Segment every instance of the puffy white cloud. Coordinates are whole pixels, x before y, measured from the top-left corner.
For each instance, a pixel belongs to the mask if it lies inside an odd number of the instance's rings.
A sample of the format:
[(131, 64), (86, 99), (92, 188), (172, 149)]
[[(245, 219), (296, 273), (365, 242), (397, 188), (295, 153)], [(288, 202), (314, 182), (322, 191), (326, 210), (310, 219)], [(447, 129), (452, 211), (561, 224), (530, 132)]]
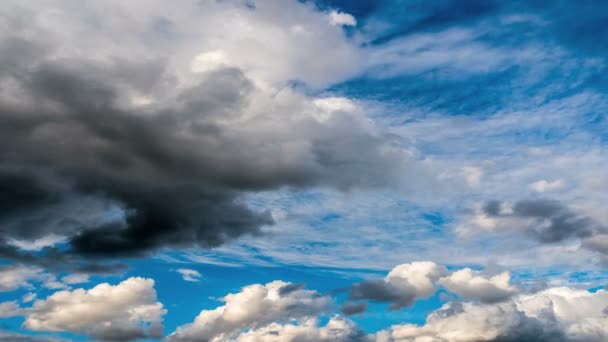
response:
[(474, 302), (461, 303), (457, 302), (448, 303), (428, 316), (425, 324), (421, 326), (410, 324), (398, 325), (377, 334), (377, 341), (403, 341), (416, 342), (429, 341), (462, 342), (496, 341), (605, 341), (608, 337), (608, 316), (605, 312), (608, 302), (608, 292), (601, 290), (595, 293), (573, 288), (562, 287), (548, 289), (537, 293), (517, 296), (510, 300), (493, 304)]
[(176, 272), (180, 274), (182, 277), (184, 281), (193, 282), (200, 282), (202, 277), (202, 275), (198, 271), (191, 269), (181, 268), (176, 270)]
[(153, 280), (133, 277), (126, 280), (114, 286), (106, 283), (100, 284), (89, 290), (81, 289), (76, 289), (72, 291), (58, 291), (45, 299), (35, 301), (32, 307), (23, 309), (26, 319), (23, 326), (29, 330), (42, 331), (71, 332), (77, 334), (84, 334), (96, 339), (116, 341), (124, 341), (149, 337), (159, 339), (162, 335), (162, 318), (166, 311), (161, 303), (157, 302), (157, 298)]
[(451, 292), (455, 293), (460, 296), (467, 299), (478, 299), (484, 302), (496, 302), (504, 300), (517, 292), (517, 288), (510, 284), (510, 272), (506, 271), (496, 275), (488, 277), (484, 277), (482, 273), (469, 268), (465, 268), (456, 271), (445, 277), (439, 279), (438, 283)]
[(173, 342), (192, 341), (224, 341), (239, 335), (245, 328), (256, 329), (277, 321), (286, 321), (313, 317), (327, 310), (331, 303), (331, 298), (319, 295), (316, 291), (303, 289), (303, 285), (278, 281), (274, 281), (264, 285), (255, 284), (244, 287), (240, 292), (229, 294), (222, 299), (226, 304), (212, 310), (203, 310), (192, 323), (177, 328), (175, 332), (167, 337), (167, 341)]
[(351, 321), (339, 316), (333, 316), (325, 326), (319, 327), (317, 318), (308, 319), (300, 324), (283, 324), (273, 323), (259, 329), (251, 330), (240, 335), (233, 340), (240, 342), (339, 342), (371, 341), (370, 337), (363, 332)]

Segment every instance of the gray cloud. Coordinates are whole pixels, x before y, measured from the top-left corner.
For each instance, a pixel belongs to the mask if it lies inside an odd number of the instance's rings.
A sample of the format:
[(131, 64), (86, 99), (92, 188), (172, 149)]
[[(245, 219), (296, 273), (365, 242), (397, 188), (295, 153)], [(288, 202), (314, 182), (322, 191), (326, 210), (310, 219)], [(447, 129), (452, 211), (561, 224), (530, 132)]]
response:
[(341, 312), (346, 315), (352, 315), (362, 313), (366, 311), (368, 307), (368, 303), (366, 302), (356, 303), (358, 302), (345, 302), (340, 309)]
[[(3, 138), (0, 156), (0, 256), (26, 262), (35, 257), (12, 247), (11, 240), (33, 241), (52, 234), (66, 237), (69, 248), (68, 256), (49, 248), (53, 260), (59, 262), (78, 256), (94, 258), (112, 256), (118, 257), (143, 255), (164, 247), (214, 247), (246, 234), (259, 235), (263, 226), (274, 224), (268, 211), (254, 211), (241, 201), (241, 195), (251, 191), (263, 191), (286, 187), (327, 186), (342, 189), (386, 184), (392, 180), (390, 174), (401, 161), (401, 152), (388, 137), (376, 131), (359, 114), (337, 109), (340, 115), (325, 112), (304, 95), (291, 93), (283, 103), (271, 103), (263, 108), (253, 108), (252, 102), (275, 101), (238, 68), (224, 67), (195, 75), (193, 84), (178, 87), (162, 59), (138, 63), (117, 57), (104, 62), (78, 57), (50, 58), (49, 48), (43, 43), (6, 36), (0, 43), (10, 51), (1, 60), (0, 83), (8, 85), (0, 91), (0, 134)], [(145, 93), (157, 99), (153, 104), (139, 106), (132, 103), (133, 93)], [(322, 118), (309, 114), (318, 111)]]
[(547, 199), (535, 199), (531, 200), (524, 200), (514, 203), (511, 212), (501, 213), (501, 209), (502, 203), (498, 201), (490, 201), (485, 204), (483, 208), (483, 213), (490, 218), (511, 218), (527, 220), (532, 220), (525, 225), (525, 232), (540, 242), (549, 243), (562, 241), (571, 238), (584, 238), (592, 236), (597, 232), (603, 230), (601, 226), (591, 218), (577, 213), (558, 201)]

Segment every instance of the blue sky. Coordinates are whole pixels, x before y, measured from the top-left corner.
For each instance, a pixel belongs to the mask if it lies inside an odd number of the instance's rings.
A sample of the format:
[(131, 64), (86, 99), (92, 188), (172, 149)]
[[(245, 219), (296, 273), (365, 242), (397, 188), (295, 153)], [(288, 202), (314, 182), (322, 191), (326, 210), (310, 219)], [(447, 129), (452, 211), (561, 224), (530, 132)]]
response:
[(158, 1), (7, 1), (0, 13), (0, 137), (0, 341), (241, 341), (281, 342), (288, 341), (519, 341), (608, 341), (608, 236), (607, 115), (606, 44), (608, 6), (597, 1), (568, 1), (266, 0), (185, 1), (174, 4)]

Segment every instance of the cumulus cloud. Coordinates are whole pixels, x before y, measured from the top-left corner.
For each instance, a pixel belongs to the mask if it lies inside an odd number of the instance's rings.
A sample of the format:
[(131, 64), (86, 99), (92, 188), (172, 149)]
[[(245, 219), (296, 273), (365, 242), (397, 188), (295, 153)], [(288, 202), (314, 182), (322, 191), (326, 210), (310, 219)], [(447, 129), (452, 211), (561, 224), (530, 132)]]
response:
[(594, 293), (583, 290), (564, 287), (547, 289), (533, 294), (519, 295), (508, 301), (494, 304), (475, 302), (452, 302), (431, 313), (423, 326), (408, 324), (394, 326), (389, 330), (378, 333), (376, 341), (439, 341), (462, 342), (497, 341), (603, 341), (608, 338), (608, 318), (603, 311), (608, 303), (608, 294), (604, 289)]
[[(229, 340), (240, 334), (245, 329), (254, 329), (266, 326), (276, 321), (287, 322), (291, 320), (310, 318), (325, 312), (331, 304), (331, 298), (322, 296), (315, 291), (304, 289), (302, 285), (278, 281), (274, 281), (264, 285), (255, 284), (244, 287), (240, 292), (227, 295), (222, 300), (225, 304), (213, 310), (203, 310), (192, 323), (177, 328), (177, 330), (165, 339), (169, 342), (217, 341)], [(261, 330), (258, 334), (269, 335), (268, 330)], [(247, 342), (256, 335), (252, 333), (249, 337), (244, 337)], [(293, 328), (297, 330), (304, 328)]]
[(193, 282), (200, 282), (202, 277), (202, 275), (198, 271), (190, 269), (182, 268), (176, 270), (176, 272), (180, 274), (182, 277), (184, 281)]
[(339, 316), (335, 316), (330, 319), (326, 325), (319, 327), (317, 319), (309, 319), (299, 324), (285, 324), (273, 323), (259, 329), (251, 330), (240, 335), (233, 340), (237, 342), (341, 342), (355, 342), (372, 341), (370, 337), (356, 326), (353, 322)]
[[(244, 235), (257, 235), (274, 222), (269, 211), (254, 211), (242, 201), (242, 195), (254, 191), (317, 186), (345, 189), (393, 184), (412, 155), (401, 147), (397, 140), (369, 121), (360, 108), (347, 99), (315, 99), (287, 85), (297, 80), (311, 86), (322, 86), (353, 73), (357, 53), (342, 30), (327, 23), (325, 15), (309, 3), (275, 1), (261, 2), (254, 10), (237, 2), (210, 2), (190, 1), (175, 7), (160, 1), (145, 4), (114, 1), (84, 5), (46, 7), (10, 1), (0, 9), (2, 30), (0, 45), (4, 52), (0, 77), (0, 133), (4, 138), (0, 153), (0, 256), (25, 262), (71, 263), (78, 257), (139, 256), (167, 247), (214, 247)], [(22, 250), (46, 248), (50, 257), (44, 262)], [(104, 22), (91, 30), (87, 17), (111, 16), (112, 24)], [(64, 243), (70, 248), (56, 249), (49, 245)], [(84, 43), (74, 50), (74, 42)], [(20, 25), (26, 17), (29, 24)]]
[(490, 303), (502, 301), (508, 298), (517, 292), (517, 288), (510, 284), (510, 272), (506, 271), (493, 276), (485, 277), (481, 272), (473, 270), (469, 268), (465, 268), (456, 271), (445, 277), (439, 279), (438, 283), (449, 291), (456, 294), (465, 299), (478, 299), (483, 302)]
[(412, 305), (418, 298), (427, 298), (433, 295), (436, 290), (435, 284), (438, 279), (447, 274), (446, 268), (429, 261), (422, 261), (398, 265), (392, 269), (384, 279), (376, 279), (366, 281), (352, 285), (350, 289), (349, 299), (354, 300), (369, 300), (392, 303), (388, 309), (397, 310)]
[(68, 291), (58, 291), (45, 299), (35, 301), (32, 307), (22, 309), (25, 318), (24, 327), (31, 330), (38, 331), (71, 332), (77, 334), (83, 334), (95, 339), (113, 341), (125, 341), (143, 338), (162, 338), (162, 318), (166, 311), (161, 303), (157, 302), (157, 298), (153, 280), (141, 278), (130, 278), (116, 285), (111, 285), (106, 283), (100, 284), (89, 290), (79, 289)]

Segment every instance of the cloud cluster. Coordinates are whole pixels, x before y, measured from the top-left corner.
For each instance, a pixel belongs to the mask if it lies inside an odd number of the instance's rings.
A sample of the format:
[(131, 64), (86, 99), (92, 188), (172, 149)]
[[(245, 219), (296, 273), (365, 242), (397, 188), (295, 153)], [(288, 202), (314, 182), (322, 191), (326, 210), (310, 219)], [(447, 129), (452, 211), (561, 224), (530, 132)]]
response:
[(16, 265), (4, 266), (0, 267), (0, 292), (4, 292), (13, 291), (19, 289), (33, 289), (37, 286), (49, 289), (68, 289), (70, 285), (84, 283), (88, 282), (88, 275), (75, 273), (70, 274), (58, 279), (56, 275), (45, 272), (42, 268), (16, 264)]
[(162, 338), (162, 318), (166, 312), (161, 303), (157, 302), (157, 298), (153, 280), (141, 278), (130, 278), (116, 285), (111, 285), (106, 283), (100, 284), (89, 290), (81, 289), (57, 292), (43, 300), (36, 300), (31, 308), (21, 308), (21, 314), (25, 316), (24, 327), (31, 330), (40, 331), (69, 332), (86, 335), (97, 340), (120, 341), (125, 341), (143, 338)]
[(443, 267), (432, 262), (425, 261), (399, 265), (392, 269), (384, 279), (380, 279), (370, 280), (355, 284), (350, 289), (349, 299), (354, 300), (371, 300), (391, 303), (390, 309), (397, 310), (407, 306), (411, 306), (416, 299), (429, 297), (435, 293), (435, 283), (441, 277), (447, 274), (447, 270)]
[[(244, 193), (288, 187), (324, 186), (341, 189), (382, 185), (393, 183), (410, 155), (396, 141), (369, 121), (355, 103), (345, 98), (317, 99), (288, 86), (293, 80), (317, 87), (351, 73), (353, 48), (341, 28), (332, 26), (313, 5), (290, 1), (288, 11), (280, 1), (262, 2), (253, 8), (238, 1), (216, 2), (191, 1), (176, 7), (159, 1), (145, 4), (112, 1), (102, 4), (51, 6), (36, 6), (11, 1), (3, 6), (0, 25), (12, 28), (0, 34), (0, 47), (7, 52), (0, 61), (0, 134), (5, 142), (0, 150), (0, 256), (26, 262), (35, 262), (23, 249), (50, 248), (48, 262), (69, 263), (75, 257), (139, 256), (166, 247), (213, 247), (240, 236), (262, 234), (262, 228), (275, 222), (268, 211), (252, 211), (241, 199)], [(91, 28), (88, 19), (101, 17), (114, 19)], [(67, 255), (50, 246), (59, 243), (69, 246)], [(282, 44), (299, 47), (296, 51), (280, 48)], [(217, 20), (233, 22), (227, 28)], [(75, 50), (73, 42), (83, 43)]]
[[(212, 310), (203, 310), (192, 323), (182, 326), (166, 338), (167, 342), (222, 341), (230, 340), (241, 334), (245, 329), (253, 329), (250, 335), (245, 334), (243, 340), (248, 341), (257, 335), (272, 335), (271, 331), (278, 330), (277, 326), (266, 327), (272, 322), (283, 322), (314, 317), (327, 311), (330, 307), (332, 300), (328, 297), (322, 296), (315, 291), (303, 289), (303, 285), (278, 281), (274, 281), (264, 285), (255, 284), (244, 287), (240, 292), (229, 294), (222, 299), (225, 303), (224, 305)], [(289, 334), (301, 334), (306, 327), (310, 327), (311, 323), (300, 326), (285, 326), (280, 329)], [(255, 332), (259, 327), (264, 329)]]
[(396, 342), (435, 341), (466, 342), (491, 341), (603, 341), (608, 338), (608, 317), (605, 312), (608, 302), (608, 293), (605, 289), (594, 293), (583, 290), (564, 287), (547, 289), (533, 294), (519, 295), (506, 302), (492, 304), (473, 302), (451, 302), (430, 314), (423, 326), (409, 324), (393, 326), (392, 328), (377, 335), (377, 342), (392, 341)]
[(284, 324), (272, 323), (262, 328), (249, 331), (241, 334), (233, 340), (237, 342), (341, 342), (356, 342), (373, 341), (370, 337), (356, 326), (353, 322), (340, 316), (334, 316), (328, 321), (326, 325), (319, 327), (317, 319), (309, 319), (299, 324)]
[(367, 309), (366, 300), (390, 303), (389, 310), (396, 310), (413, 305), (416, 300), (432, 297), (435, 293), (439, 285), (446, 290), (457, 295), (462, 299), (475, 300), (487, 303), (491, 303), (503, 301), (518, 293), (518, 289), (510, 283), (510, 273), (506, 271), (495, 275), (480, 271), (475, 271), (469, 268), (464, 268), (450, 272), (445, 267), (429, 261), (420, 261), (395, 266), (384, 279), (373, 279), (354, 284), (350, 287), (348, 300), (342, 308), (342, 312), (347, 315), (360, 313)]
[[(363, 341), (388, 342), (404, 342), (441, 341), (450, 342), (513, 341), (602, 341), (608, 338), (608, 292), (604, 289), (594, 292), (568, 287), (550, 287), (536, 292), (522, 293), (509, 283), (509, 272), (485, 277), (482, 272), (464, 268), (450, 273), (436, 264), (427, 262), (398, 265), (390, 274), (393, 281), (398, 274), (401, 283), (409, 279), (410, 287), (418, 286), (419, 292), (431, 296), (435, 291), (435, 282), (458, 295), (460, 299), (451, 301), (429, 314), (424, 325), (400, 324), (373, 334), (366, 333), (349, 320), (339, 315), (331, 317), (326, 325), (319, 325), (320, 318), (329, 316), (335, 308), (331, 305), (328, 297), (319, 296), (316, 292), (303, 289), (301, 285), (277, 281), (264, 285), (249, 285), (240, 292), (225, 297), (226, 304), (215, 309), (202, 311), (193, 323), (178, 328), (176, 332), (165, 338), (169, 342), (213, 341), (266, 342), (326, 341), (359, 342)], [(438, 272), (442, 274), (429, 281), (429, 275)], [(410, 298), (410, 293), (403, 292), (405, 298)]]

